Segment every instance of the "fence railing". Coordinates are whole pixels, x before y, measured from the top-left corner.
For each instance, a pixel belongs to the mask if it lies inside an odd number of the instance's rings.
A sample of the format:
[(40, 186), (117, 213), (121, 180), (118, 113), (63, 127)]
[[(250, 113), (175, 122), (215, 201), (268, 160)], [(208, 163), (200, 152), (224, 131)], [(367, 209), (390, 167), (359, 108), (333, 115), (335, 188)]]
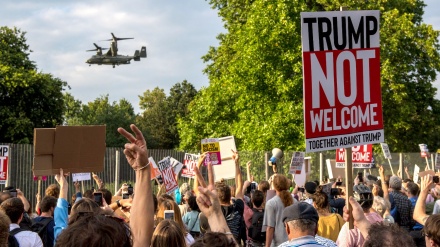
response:
[[(32, 166), (33, 162), (33, 146), (29, 144), (5, 144), (10, 146), (9, 155), (8, 169), (10, 169), (9, 185), (13, 186), (22, 190), (31, 204), (35, 206), (38, 182), (33, 180)], [(106, 188), (114, 193), (114, 186), (116, 170), (116, 152), (120, 152), (119, 159), (120, 166), (119, 171), (119, 183), (127, 182), (134, 183), (135, 179), (135, 173), (128, 164), (122, 148), (106, 148), (104, 170), (96, 174), (106, 183)], [(273, 173), (271, 168), (267, 166), (267, 159), (270, 158), (270, 152), (262, 151), (240, 151), (240, 160), (244, 178), (246, 180), (246, 162), (252, 160), (251, 173), (257, 181), (264, 180)], [(392, 157), (390, 163), (393, 168), (394, 172), (397, 172), (401, 162), (403, 167), (407, 166), (410, 174), (413, 175), (414, 165), (418, 164), (423, 172), (425, 168), (427, 160), (431, 166), (433, 163), (433, 155), (426, 159), (420, 157), (420, 153), (392, 153)], [(149, 156), (153, 157), (156, 162), (167, 156), (170, 156), (182, 162), (183, 162), (185, 152), (173, 150), (155, 150), (153, 149), (149, 151)], [(310, 179), (315, 180), (319, 180), (320, 174), (320, 153), (307, 153), (306, 156), (311, 156), (311, 168)], [(286, 151), (278, 166), (278, 173), (288, 174), (290, 162), (293, 152)], [(329, 151), (327, 152), (322, 152), (322, 158), (324, 162), (323, 176), (327, 178), (328, 174), (325, 164), (325, 159), (335, 159), (335, 151)], [(382, 153), (374, 154), (376, 164), (384, 164), (386, 169), (391, 173), (389, 169), (389, 161), (384, 159)], [(46, 181), (42, 181), (41, 192), (44, 196), (44, 191), (47, 186), (56, 182), (53, 176), (49, 176)], [(89, 189), (96, 186), (93, 181), (84, 181), (84, 188)], [(73, 190), (73, 184), (70, 177), (68, 177), (69, 185), (69, 197)], [(179, 178), (179, 184), (186, 182), (191, 182), (186, 178)], [(370, 174), (378, 176), (377, 169), (372, 168)], [(234, 184), (234, 180), (230, 180), (227, 184)], [(202, 169), (202, 173), (206, 175), (205, 169)], [(0, 185), (2, 191), (5, 185)]]

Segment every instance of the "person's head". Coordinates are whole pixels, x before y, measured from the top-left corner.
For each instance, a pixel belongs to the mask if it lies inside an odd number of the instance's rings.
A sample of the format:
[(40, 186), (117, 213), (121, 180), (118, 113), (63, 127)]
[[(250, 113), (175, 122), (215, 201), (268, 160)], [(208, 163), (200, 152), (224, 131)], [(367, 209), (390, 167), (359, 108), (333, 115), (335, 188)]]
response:
[(129, 227), (122, 219), (102, 214), (94, 214), (92, 213), (82, 217), (63, 230), (57, 239), (57, 246), (73, 247), (80, 246), (101, 247), (99, 246), (114, 247), (132, 247), (131, 232)]
[(159, 202), (158, 207), (157, 219), (160, 221), (164, 220), (165, 216), (165, 210), (173, 210), (174, 212), (174, 220), (178, 225), (181, 229), (181, 231), (185, 233), (187, 232), (184, 223), (183, 223), (181, 214), (180, 209), (176, 203), (175, 201), (166, 199)]
[(73, 205), (71, 210), (71, 214), (69, 218), (69, 225), (77, 221), (85, 216), (88, 217), (86, 216), (97, 214), (101, 212), (101, 209), (97, 203), (92, 200), (88, 198), (83, 198), (77, 202)]
[(109, 190), (102, 188), (104, 189), (99, 189), (98, 192), (101, 192), (103, 196), (104, 199), (108, 205), (110, 205), (112, 200), (112, 194)]
[(287, 207), (283, 211), (282, 216), (282, 220), (285, 225), (289, 240), (309, 235), (314, 237), (318, 229), (317, 225), (319, 218), (318, 214), (315, 208), (306, 202), (299, 202)]
[(216, 182), (215, 185), (219, 199), (222, 204), (226, 204), (230, 203), (231, 197), (231, 189), (228, 185), (223, 182)]
[(273, 185), (275, 189), (278, 193), (280, 198), (283, 203), (284, 207), (290, 206), (293, 202), (293, 199), (289, 191), (290, 188), (288, 184), (287, 177), (281, 174), (277, 174), (279, 175), (274, 176), (273, 181)]
[(440, 231), (439, 233), (440, 225), (440, 214), (436, 214), (429, 216), (425, 223), (423, 231), (424, 231), (425, 236), (426, 246), (440, 246)]
[(58, 185), (56, 184), (52, 184), (50, 185), (46, 188), (45, 195), (48, 196), (52, 196), (58, 199), (60, 193), (60, 189)]
[(188, 199), (192, 196), (193, 196), (192, 192), (190, 191), (186, 191), (182, 198), (183, 199), (182, 202), (184, 203), (188, 203)]
[(83, 195), (83, 198), (94, 199), (94, 194), (93, 196), (94, 190), (86, 190)]
[(406, 189), (408, 197), (411, 197), (418, 196), (420, 189), (419, 191), (419, 187), (416, 183), (412, 182), (408, 182), (406, 185)]
[(191, 246), (192, 247), (207, 247), (205, 246), (214, 247), (234, 247), (236, 246), (233, 240), (229, 239), (226, 234), (218, 232), (207, 232), (207, 233), (203, 235), (204, 236), (200, 238), (195, 241)]
[(263, 192), (259, 190), (255, 190), (251, 195), (251, 201), (255, 208), (256, 207), (261, 207), (262, 203), (263, 205), (264, 199), (265, 197)]
[(1, 247), (8, 246), (8, 244), (9, 228), (11, 223), (9, 218), (1, 209), (0, 212), (0, 245)]
[(258, 190), (262, 191), (266, 196), (267, 190), (271, 189), (270, 188), (270, 185), (268, 181), (264, 180), (262, 182), (261, 180), (259, 184), (258, 185)]
[(39, 205), (41, 210), (41, 212), (46, 213), (50, 213), (52, 216), (54, 212), (54, 210), (57, 204), (57, 200), (55, 197), (51, 196), (44, 196)]
[(387, 209), (390, 210), (391, 205), (390, 205), (389, 201), (384, 199), (384, 198), (379, 196), (375, 196), (373, 200), (373, 203), (372, 208), (377, 212), (383, 217)]
[(161, 247), (165, 246), (186, 247), (185, 237), (184, 233), (176, 222), (171, 220), (162, 220), (156, 227), (153, 233), (153, 236), (151, 242), (151, 247)]
[(185, 183), (182, 184), (179, 189), (181, 195), (185, 195), (186, 193), (191, 191), (191, 188), (189, 184), (185, 182)]
[(192, 212), (193, 211), (199, 211), (199, 209), (198, 205), (196, 201), (196, 196), (190, 196), (188, 200), (188, 204)]
[(391, 176), (389, 180), (389, 187), (394, 190), (399, 191), (401, 190), (402, 186), (402, 180), (397, 176)]
[(395, 247), (393, 246), (405, 247), (416, 246), (414, 242), (412, 237), (402, 228), (401, 228), (396, 224), (388, 224), (381, 222), (372, 224), (368, 232), (368, 237), (364, 243), (363, 247)]
[(313, 194), (313, 203), (314, 207), (318, 210), (322, 210), (330, 208), (329, 207), (329, 199), (327, 195), (322, 190), (322, 186), (318, 186), (318, 187), (317, 191)]
[(9, 198), (0, 204), (0, 210), (2, 210), (9, 218), (12, 224), (13, 223), (18, 224), (21, 222), (24, 211), (24, 205), (20, 198)]
[(305, 191), (307, 195), (311, 197), (316, 191), (318, 185), (314, 182), (308, 181), (310, 182), (306, 182), (304, 186)]
[(10, 193), (6, 191), (2, 192), (0, 192), (0, 204), (4, 201), (12, 197)]

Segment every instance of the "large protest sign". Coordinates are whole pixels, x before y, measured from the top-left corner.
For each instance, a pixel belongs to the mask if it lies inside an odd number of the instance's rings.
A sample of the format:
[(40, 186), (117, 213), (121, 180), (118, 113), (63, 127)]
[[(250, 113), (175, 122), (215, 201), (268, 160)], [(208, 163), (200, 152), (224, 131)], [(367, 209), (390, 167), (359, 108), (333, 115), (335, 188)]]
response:
[(388, 145), (385, 143), (380, 143), (385, 159), (392, 159), (392, 158)]
[(77, 181), (84, 181), (91, 180), (91, 174), (89, 173), (72, 173), (72, 181), (76, 182)]
[(208, 152), (205, 159), (205, 165), (207, 165), (209, 161), (213, 165), (219, 165), (223, 162), (221, 162), (221, 158), (219, 138), (210, 138), (206, 139), (202, 139), (201, 144), (202, 153)]
[(200, 155), (185, 153), (184, 160), (184, 167), (182, 170), (181, 176), (183, 177), (192, 178), (195, 176), (194, 169), (197, 165), (198, 160), (200, 156)]
[(289, 171), (290, 174), (301, 174), (302, 168), (304, 165), (304, 161), (305, 153), (303, 152), (294, 152), (292, 156), (292, 158)]
[(214, 171), (215, 175), (215, 181), (218, 181), (222, 179), (222, 178), (226, 179), (230, 179), (235, 177), (235, 162), (232, 158), (232, 152), (231, 150), (237, 151), (236, 145), (235, 144), (235, 140), (233, 136), (229, 136), (225, 137), (219, 138), (220, 152), (222, 162), (221, 165), (215, 166), (213, 166)]
[(9, 146), (4, 145), (0, 145), (0, 184), (5, 184), (8, 178), (8, 164), (9, 150)]
[(171, 163), (171, 158), (168, 156), (157, 163), (159, 169), (161, 173), (162, 178), (165, 185), (166, 193), (170, 193), (177, 189), (178, 189), (178, 183), (177, 183), (175, 175), (174, 170)]
[(421, 153), (421, 157), (424, 158), (428, 157), (429, 153), (429, 150), (426, 144), (419, 144), (420, 149)]
[[(373, 155), (372, 144), (368, 144), (366, 145), (356, 146), (352, 147), (352, 162), (353, 168), (372, 168), (374, 165)], [(341, 148), (341, 149), (336, 150), (336, 167), (339, 168), (345, 168), (345, 149)]]
[(303, 77), (304, 117), (306, 148), (306, 152), (314, 152), (377, 143), (384, 141), (380, 76), (379, 18), (379, 11), (366, 11), (314, 12), (301, 12), (303, 63)]

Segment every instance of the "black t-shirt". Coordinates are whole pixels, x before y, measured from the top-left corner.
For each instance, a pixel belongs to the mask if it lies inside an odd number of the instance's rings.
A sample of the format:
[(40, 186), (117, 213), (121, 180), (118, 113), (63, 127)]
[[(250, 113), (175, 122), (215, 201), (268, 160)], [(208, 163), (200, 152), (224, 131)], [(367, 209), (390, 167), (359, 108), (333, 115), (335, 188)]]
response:
[(240, 235), (242, 226), (242, 221), (244, 222), (243, 216), (244, 210), (244, 204), (243, 200), (239, 199), (237, 199), (232, 202), (234, 203), (229, 206), (221, 206), (223, 214), (224, 215), (228, 226), (232, 233), (236, 239), (240, 239)]

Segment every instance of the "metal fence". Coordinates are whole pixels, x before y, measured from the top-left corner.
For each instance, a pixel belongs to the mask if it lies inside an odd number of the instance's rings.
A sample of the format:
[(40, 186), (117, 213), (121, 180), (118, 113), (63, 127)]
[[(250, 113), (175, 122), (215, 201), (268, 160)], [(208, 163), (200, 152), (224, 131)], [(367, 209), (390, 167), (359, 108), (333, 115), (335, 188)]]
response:
[[(34, 205), (36, 201), (35, 195), (37, 194), (38, 182), (33, 180), (32, 168), (33, 160), (33, 146), (29, 144), (5, 144), (10, 146), (9, 155), (9, 167), (10, 171), (9, 184), (22, 190), (29, 201)], [(106, 183), (106, 188), (114, 193), (115, 188), (114, 183), (115, 181), (117, 152), (120, 152), (119, 159), (120, 164), (119, 175), (119, 183), (127, 182), (133, 184), (135, 180), (135, 173), (128, 164), (121, 148), (106, 148), (104, 171), (96, 174)], [(429, 158), (421, 158), (419, 153), (392, 153), (392, 159), (389, 161), (384, 159), (382, 153), (374, 154), (376, 164), (384, 164), (390, 175), (389, 164), (393, 167), (394, 172), (398, 171), (401, 163), (403, 167), (407, 166), (410, 174), (413, 174), (415, 164), (419, 165), (422, 171), (425, 169), (427, 161), (432, 167), (434, 158), (432, 154)], [(268, 176), (273, 174), (272, 169), (266, 165), (268, 160), (271, 156), (271, 152), (261, 151), (240, 151), (240, 162), (244, 178), (246, 180), (246, 164), (248, 160), (253, 161), (250, 170), (256, 181), (266, 180)], [(323, 178), (329, 176), (325, 164), (325, 159), (335, 159), (336, 151), (329, 151), (320, 153), (306, 153), (306, 156), (310, 156), (311, 171), (310, 176), (311, 180), (320, 180), (320, 161), (324, 162), (322, 173)], [(158, 161), (167, 156), (170, 156), (182, 162), (183, 162), (185, 152), (173, 150), (154, 150), (149, 150), (149, 155)], [(279, 173), (288, 174), (290, 162), (294, 151), (286, 151), (277, 168)], [(42, 195), (47, 186), (56, 182), (53, 176), (49, 176), (46, 181), (42, 181)], [(89, 189), (94, 186), (94, 181), (84, 181), (84, 188)], [(373, 175), (378, 176), (377, 168), (368, 170)], [(68, 180), (70, 185), (69, 196), (73, 190), (73, 185), (69, 176)], [(179, 178), (179, 183), (188, 182), (188, 178)], [(229, 184), (234, 184), (234, 179), (227, 181)], [(202, 169), (202, 174), (206, 175), (206, 169)], [(5, 185), (0, 185), (2, 191)], [(157, 185), (154, 190), (157, 191)]]

